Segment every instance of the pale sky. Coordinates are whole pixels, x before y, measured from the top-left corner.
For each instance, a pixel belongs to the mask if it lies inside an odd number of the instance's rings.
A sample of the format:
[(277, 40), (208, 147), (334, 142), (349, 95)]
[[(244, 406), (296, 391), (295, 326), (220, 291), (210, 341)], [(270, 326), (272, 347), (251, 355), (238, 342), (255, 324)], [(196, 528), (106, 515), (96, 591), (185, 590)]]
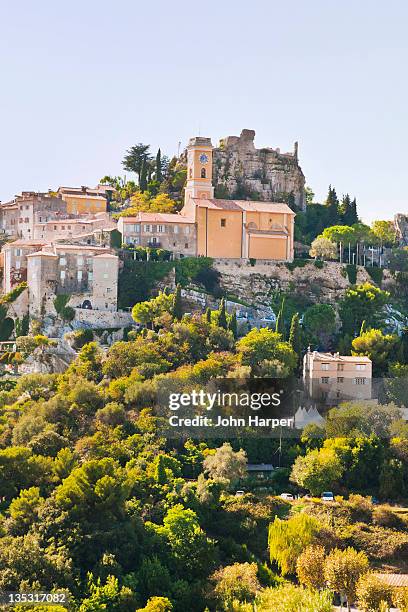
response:
[(104, 174), (123, 174), (121, 162), (125, 149), (138, 142), (150, 143), (154, 154), (159, 146), (169, 156), (176, 154), (179, 140), (183, 147), (191, 135), (211, 136), (214, 145), (225, 135), (239, 135), (242, 128), (256, 129), (256, 145), (292, 150), (294, 140), (298, 140), (301, 166), (319, 201), (325, 197), (330, 182), (340, 195), (347, 192), (356, 197), (362, 219), (391, 218), (395, 212), (408, 212), (406, 142), (408, 138), (407, 104), (408, 92), (408, 3), (404, 0), (390, 0), (386, 3), (375, 0), (255, 0), (155, 1), (147, 3), (134, 0), (71, 0), (67, 3), (48, 0), (0, 1), (0, 200), (4, 201), (23, 190), (45, 190), (63, 185), (95, 185)]

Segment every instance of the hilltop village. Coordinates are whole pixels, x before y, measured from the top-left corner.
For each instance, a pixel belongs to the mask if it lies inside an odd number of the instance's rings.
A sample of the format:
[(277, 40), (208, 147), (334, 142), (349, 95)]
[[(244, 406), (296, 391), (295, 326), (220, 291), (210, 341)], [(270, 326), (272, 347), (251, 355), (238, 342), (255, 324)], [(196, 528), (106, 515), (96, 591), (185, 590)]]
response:
[[(407, 609), (408, 586), (408, 215), (396, 214), (394, 221), (379, 219), (368, 226), (359, 218), (357, 198), (330, 185), (326, 201), (317, 203), (300, 167), (298, 143), (291, 152), (255, 147), (253, 130), (243, 130), (240, 136), (226, 137), (214, 148), (210, 137), (194, 136), (180, 156), (169, 159), (140, 142), (125, 153), (122, 166), (135, 180), (105, 175), (96, 186), (62, 186), (44, 193), (26, 191), (0, 206), (2, 292), (0, 296), (0, 593), (47, 592), (56, 612), (66, 596), (73, 611), (151, 612), (296, 611), (332, 612), (334, 603), (358, 604), (361, 610)], [(184, 413), (185, 401), (207, 398), (196, 413)], [(259, 404), (266, 395), (274, 400), (272, 413)], [(216, 415), (224, 389), (231, 402)], [(216, 434), (208, 433), (214, 420)]]
[[(239, 333), (254, 327), (275, 326), (283, 302), (297, 302), (300, 316), (306, 307), (324, 302), (334, 307), (337, 332), (339, 328), (338, 303), (351, 284), (369, 282), (398, 291), (398, 281), (407, 266), (407, 217), (397, 213), (394, 223), (379, 220), (370, 228), (359, 222), (356, 205), (347, 194), (340, 203), (331, 186), (326, 204), (315, 204), (298, 161), (298, 142), (291, 153), (281, 153), (279, 149), (255, 149), (253, 130), (243, 130), (240, 137), (226, 137), (214, 148), (210, 138), (192, 137), (180, 158), (152, 158), (143, 144), (133, 147), (125, 157), (124, 167), (137, 173), (138, 183), (107, 176), (95, 187), (62, 187), (45, 193), (23, 192), (8, 202), (0, 202), (2, 300), (6, 307), (0, 329), (5, 370), (17, 372), (65, 367), (76, 353), (68, 339), (84, 330), (91, 337), (97, 337), (106, 347), (139, 326), (130, 313), (135, 304), (180, 285), (184, 311), (189, 313), (217, 307), (220, 298), (224, 296), (227, 310), (237, 316)], [(28, 364), (14, 342), (33, 328), (54, 341), (45, 351), (59, 356), (59, 365), (54, 361)], [(398, 334), (404, 328), (406, 312), (397, 305), (388, 312)], [(332, 344), (315, 342), (315, 350), (332, 348)]]

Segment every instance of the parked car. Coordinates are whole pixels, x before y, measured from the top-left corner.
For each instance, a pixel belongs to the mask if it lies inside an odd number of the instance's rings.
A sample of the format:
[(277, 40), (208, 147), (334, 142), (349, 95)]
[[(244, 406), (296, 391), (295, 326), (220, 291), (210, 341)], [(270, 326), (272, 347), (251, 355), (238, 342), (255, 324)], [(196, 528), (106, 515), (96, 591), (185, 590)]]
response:
[(235, 494), (235, 496), (240, 497), (245, 495), (245, 492), (242, 490), (237, 490)]
[(294, 500), (294, 496), (290, 493), (281, 493), (279, 497), (287, 501), (292, 501)]
[(333, 492), (323, 492), (321, 496), (321, 500), (324, 502), (333, 502), (334, 500), (334, 496)]

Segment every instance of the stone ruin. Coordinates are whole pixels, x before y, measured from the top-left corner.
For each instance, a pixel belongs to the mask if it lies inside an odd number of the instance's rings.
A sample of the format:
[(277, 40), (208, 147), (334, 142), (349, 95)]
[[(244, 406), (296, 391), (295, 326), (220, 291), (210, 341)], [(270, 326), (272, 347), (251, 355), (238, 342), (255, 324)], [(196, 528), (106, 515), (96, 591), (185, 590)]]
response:
[(300, 210), (305, 210), (305, 178), (298, 160), (298, 144), (295, 142), (293, 152), (283, 153), (278, 149), (268, 148), (256, 149), (254, 144), (255, 134), (254, 130), (243, 129), (240, 136), (229, 136), (221, 140), (218, 147), (213, 150), (213, 182), (215, 189), (215, 197), (267, 201), (286, 202), (293, 208)]

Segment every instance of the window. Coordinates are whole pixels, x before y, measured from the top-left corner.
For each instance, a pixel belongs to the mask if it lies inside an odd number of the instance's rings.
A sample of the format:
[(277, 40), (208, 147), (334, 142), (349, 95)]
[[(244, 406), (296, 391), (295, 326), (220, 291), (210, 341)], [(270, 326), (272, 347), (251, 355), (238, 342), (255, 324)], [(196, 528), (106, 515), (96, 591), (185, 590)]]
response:
[(340, 383), (344, 383), (344, 377), (337, 377), (337, 382)]
[(65, 279), (65, 272), (66, 271), (62, 270), (60, 272), (60, 277), (61, 281), (64, 281)]
[(185, 234), (187, 234), (187, 236), (190, 232), (190, 227), (187, 225), (185, 228)]
[(221, 227), (226, 227), (226, 219), (224, 218), (222, 218), (220, 222)]
[(26, 217), (24, 220), (25, 223), (28, 223), (29, 222), (29, 218)]
[(40, 216), (39, 218), (39, 222), (41, 223), (42, 222), (42, 218)]
[(150, 225), (144, 225), (144, 232), (148, 232), (148, 233), (152, 232), (152, 226)]
[(173, 227), (173, 231), (174, 233), (178, 233), (179, 232), (179, 228), (178, 225), (174, 225)]
[(63, 257), (61, 257), (59, 262), (60, 266), (66, 266), (66, 259)]
[(357, 364), (356, 366), (356, 370), (357, 370), (361, 371), (366, 369), (366, 368), (365, 364)]
[(321, 380), (322, 384), (328, 384), (329, 382), (329, 377), (322, 377)]
[(188, 249), (189, 247), (188, 243), (185, 243), (185, 248)]
[(337, 370), (340, 371), (344, 371), (344, 364), (337, 364)]
[(16, 257), (20, 257), (22, 254), (22, 250), (20, 249), (15, 249), (15, 255)]
[(70, 225), (67, 226), (69, 231), (70, 229), (71, 231), (71, 226)]
[(106, 291), (107, 293), (111, 293), (112, 292), (112, 288), (108, 287), (107, 286)]
[(329, 370), (329, 363), (322, 363), (321, 365), (321, 369), (326, 371)]
[(192, 170), (190, 167), (189, 174), (189, 178), (192, 178), (193, 175)]
[(206, 178), (206, 170), (207, 169), (203, 168), (201, 170), (201, 178), (204, 178), (202, 179)]
[(63, 230), (65, 230), (65, 226), (64, 225), (60, 228)]
[(82, 281), (82, 278), (83, 274), (82, 270), (78, 270), (77, 273), (77, 279), (78, 281)]
[(166, 226), (162, 225), (158, 225), (157, 228), (157, 232), (160, 233), (165, 233), (166, 231)]
[(82, 266), (84, 262), (83, 258), (82, 256), (78, 256), (77, 258), (77, 262), (78, 266)]
[(104, 279), (108, 279), (108, 274), (106, 273), (104, 273), (103, 276)]
[(362, 377), (359, 377), (355, 378), (355, 384), (358, 385), (365, 385), (366, 383), (366, 378)]
[(91, 257), (88, 257), (86, 261), (87, 265), (90, 266), (91, 266), (93, 261)]
[(140, 224), (136, 224), (134, 227), (134, 231), (137, 233), (141, 232), (140, 231), (140, 226), (141, 228)]
[(153, 244), (157, 244), (158, 241), (156, 237), (154, 237), (151, 239), (151, 243)]
[(16, 261), (16, 269), (20, 269), (21, 267), (21, 263), (20, 261)]
[(93, 279), (93, 274), (92, 272), (88, 272), (88, 281), (92, 281)]
[(138, 245), (140, 244), (140, 238), (137, 236), (133, 238), (133, 244)]

